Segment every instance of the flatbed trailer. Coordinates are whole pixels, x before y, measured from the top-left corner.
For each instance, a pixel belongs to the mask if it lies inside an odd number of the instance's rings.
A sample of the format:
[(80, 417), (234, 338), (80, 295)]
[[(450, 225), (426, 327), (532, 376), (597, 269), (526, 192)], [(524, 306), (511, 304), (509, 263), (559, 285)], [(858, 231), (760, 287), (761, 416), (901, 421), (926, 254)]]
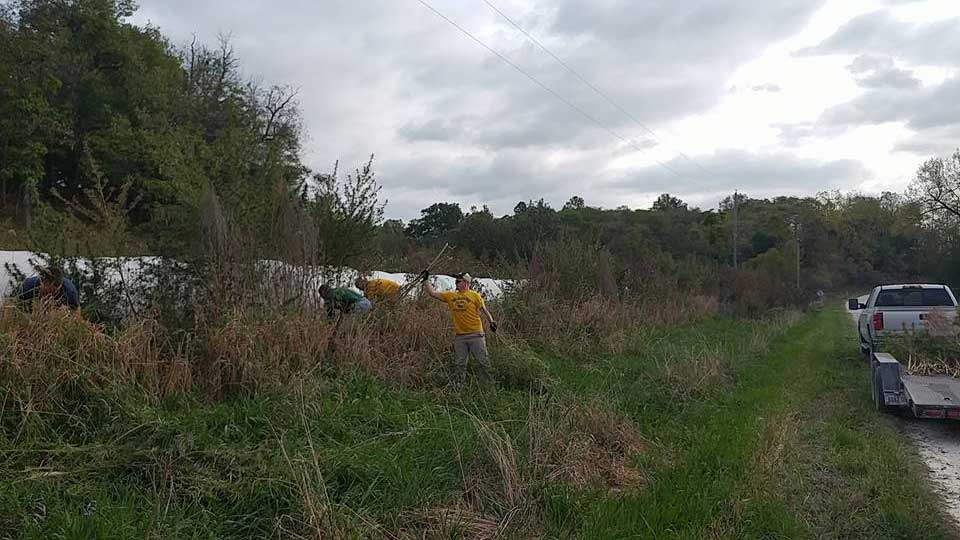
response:
[(903, 411), (908, 412), (918, 418), (931, 418), (960, 419), (960, 379), (945, 375), (927, 376), (906, 375), (899, 361), (888, 353), (871, 353), (871, 376), (873, 400), (878, 411), (888, 413)]

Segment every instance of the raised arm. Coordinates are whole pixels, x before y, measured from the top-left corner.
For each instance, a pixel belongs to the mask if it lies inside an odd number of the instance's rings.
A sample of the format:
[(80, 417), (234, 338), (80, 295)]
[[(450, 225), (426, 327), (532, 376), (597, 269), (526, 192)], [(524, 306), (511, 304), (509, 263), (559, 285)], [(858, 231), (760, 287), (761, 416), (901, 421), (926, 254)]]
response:
[(442, 300), (441, 294), (437, 292), (429, 280), (428, 276), (424, 276), (423, 286), (423, 290), (429, 295), (435, 299)]

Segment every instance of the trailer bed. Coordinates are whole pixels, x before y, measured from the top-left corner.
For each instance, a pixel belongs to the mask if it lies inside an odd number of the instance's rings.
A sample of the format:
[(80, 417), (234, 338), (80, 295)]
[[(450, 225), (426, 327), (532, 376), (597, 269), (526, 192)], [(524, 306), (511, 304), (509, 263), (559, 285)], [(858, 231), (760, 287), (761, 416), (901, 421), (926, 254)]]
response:
[(960, 419), (960, 379), (945, 375), (919, 376), (903, 374), (899, 361), (888, 353), (873, 353), (871, 362), (873, 399), (876, 407), (880, 412), (891, 412), (900, 408), (909, 409), (914, 416), (922, 418), (937, 418)]
[(901, 378), (904, 388), (908, 393), (914, 404), (922, 406), (947, 406), (952, 405), (960, 407), (960, 381), (950, 376), (919, 376), (903, 375)]

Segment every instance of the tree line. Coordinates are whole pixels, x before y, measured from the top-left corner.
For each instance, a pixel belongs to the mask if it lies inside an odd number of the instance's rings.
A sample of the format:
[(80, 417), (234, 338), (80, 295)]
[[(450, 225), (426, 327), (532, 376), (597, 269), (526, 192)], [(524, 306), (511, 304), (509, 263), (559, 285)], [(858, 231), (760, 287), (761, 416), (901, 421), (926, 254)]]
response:
[(211, 215), (247, 232), (264, 257), (289, 258), (294, 243), (304, 260), (335, 264), (409, 260), (411, 255), (449, 242), (480, 266), (526, 273), (537, 267), (551, 244), (572, 242), (609, 260), (609, 272), (622, 290), (642, 291), (654, 279), (671, 279), (679, 286), (709, 289), (723, 279), (735, 284), (741, 272), (756, 276), (781, 295), (909, 279), (960, 281), (960, 172), (960, 154), (926, 161), (908, 192), (873, 195), (826, 193), (808, 197), (751, 198), (748, 194), (733, 194), (710, 211), (693, 207), (666, 193), (648, 209), (603, 209), (576, 195), (559, 209), (542, 200), (519, 202), (509, 214), (498, 216), (485, 207), (465, 209), (451, 201), (433, 203), (408, 223), (385, 219), (373, 158), (345, 176), (334, 165), (329, 172), (312, 172), (301, 160), (303, 129), (296, 90), (284, 85), (265, 85), (242, 77), (239, 60), (226, 38), (211, 46), (196, 42), (176, 47), (157, 28), (135, 26), (128, 21), (136, 8), (131, 0), (14, 0), (0, 5), (0, 217), (27, 231), (64, 230), (65, 215), (75, 224), (101, 226), (106, 215), (121, 214), (116, 226), (127, 230), (141, 252), (177, 255), (197, 249), (195, 233)]

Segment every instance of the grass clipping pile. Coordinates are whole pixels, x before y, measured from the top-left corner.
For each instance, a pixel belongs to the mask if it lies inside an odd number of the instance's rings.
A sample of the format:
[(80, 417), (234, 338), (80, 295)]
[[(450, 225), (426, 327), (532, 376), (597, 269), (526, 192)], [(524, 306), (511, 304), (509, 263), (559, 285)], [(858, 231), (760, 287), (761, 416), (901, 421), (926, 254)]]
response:
[[(470, 462), (462, 462), (464, 493), (444, 505), (419, 511), (411, 516), (402, 538), (469, 538), (477, 540), (500, 538), (545, 538), (546, 511), (543, 490), (549, 484), (559, 482), (577, 490), (600, 491), (614, 494), (642, 487), (646, 481), (638, 462), (646, 445), (637, 428), (628, 418), (597, 401), (549, 400), (534, 398), (529, 405), (527, 430), (528, 444), (526, 451), (502, 424), (486, 421), (467, 413), (476, 431), (481, 450)], [(458, 449), (457, 460), (463, 459)]]
[(644, 476), (635, 463), (646, 445), (631, 421), (597, 402), (557, 404), (551, 407), (532, 404), (529, 419), (529, 441), (532, 466), (535, 475), (546, 480), (559, 480), (578, 488), (604, 489), (614, 492), (629, 488), (636, 488), (644, 484)]
[(910, 331), (890, 339), (886, 348), (901, 364), (908, 375), (946, 375), (960, 378), (960, 320), (951, 320), (941, 314), (931, 313), (927, 320), (926, 331)]

